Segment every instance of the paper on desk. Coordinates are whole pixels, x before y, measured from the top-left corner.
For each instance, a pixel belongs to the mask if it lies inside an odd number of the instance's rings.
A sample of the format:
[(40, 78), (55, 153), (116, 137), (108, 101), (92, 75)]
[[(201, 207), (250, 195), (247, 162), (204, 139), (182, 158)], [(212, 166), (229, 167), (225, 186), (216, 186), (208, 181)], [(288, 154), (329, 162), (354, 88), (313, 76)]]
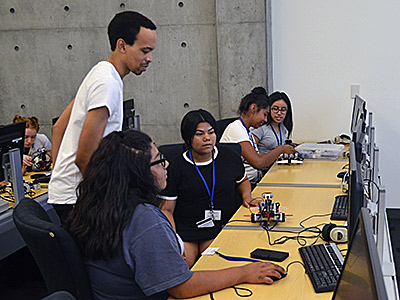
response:
[(220, 250), (219, 249), (219, 247), (213, 247), (215, 248), (210, 247), (208, 248), (201, 253), (201, 255), (214, 255), (216, 251)]

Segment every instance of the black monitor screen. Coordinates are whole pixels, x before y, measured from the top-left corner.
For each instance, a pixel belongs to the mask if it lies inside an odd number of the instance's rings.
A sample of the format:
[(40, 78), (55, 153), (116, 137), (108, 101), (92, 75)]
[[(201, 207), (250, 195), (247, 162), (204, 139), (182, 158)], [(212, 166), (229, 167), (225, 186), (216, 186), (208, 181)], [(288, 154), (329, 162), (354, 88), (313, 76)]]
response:
[(26, 126), (26, 122), (21, 122), (17, 123), (3, 126), (0, 127), (0, 169), (1, 167), (0, 174), (0, 181), (4, 181), (3, 158), (3, 154), (8, 153), (9, 150), (16, 148), (20, 150), (21, 158), (21, 162), (22, 164), (22, 159), (24, 147), (25, 131)]
[(363, 179), (363, 175), (362, 171), (361, 164), (356, 161), (355, 154), (356, 150), (353, 141), (350, 144), (350, 158), (349, 163), (350, 167), (349, 186), (349, 195), (348, 218), (348, 237), (351, 237), (355, 227), (360, 209), (362, 207), (365, 205), (365, 200)]
[(367, 112), (365, 107), (367, 102), (357, 95), (356, 96), (354, 100), (352, 116), (351, 122), (350, 131), (353, 132), (355, 131), (357, 126), (360, 122), (364, 122), (364, 124), (366, 120), (366, 116)]
[(379, 300), (388, 299), (384, 281), (374, 237), (372, 231), (371, 221), (369, 216), (369, 212), (367, 208), (362, 208), (359, 215), (354, 234), (351, 240), (342, 271), (332, 299), (339, 300)]
[(356, 161), (364, 165), (366, 165), (366, 151), (368, 147), (366, 137), (367, 130), (366, 129), (367, 127), (365, 122), (361, 120), (356, 126), (355, 131), (352, 132), (352, 140), (354, 143), (355, 147)]
[(135, 113), (134, 104), (134, 100), (132, 99), (130, 99), (123, 102), (123, 124), (122, 128), (123, 130), (130, 129), (134, 128), (134, 121)]

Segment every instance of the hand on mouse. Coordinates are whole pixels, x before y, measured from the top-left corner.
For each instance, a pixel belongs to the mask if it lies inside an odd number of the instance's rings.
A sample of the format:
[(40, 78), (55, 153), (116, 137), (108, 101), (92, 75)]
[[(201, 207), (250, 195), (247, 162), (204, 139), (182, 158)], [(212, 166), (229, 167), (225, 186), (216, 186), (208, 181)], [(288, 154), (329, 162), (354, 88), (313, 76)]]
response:
[(245, 272), (244, 276), (244, 281), (250, 283), (262, 283), (271, 284), (274, 282), (271, 277), (281, 278), (281, 274), (285, 274), (285, 270), (280, 266), (276, 264), (268, 262), (256, 262), (244, 266), (243, 271)]

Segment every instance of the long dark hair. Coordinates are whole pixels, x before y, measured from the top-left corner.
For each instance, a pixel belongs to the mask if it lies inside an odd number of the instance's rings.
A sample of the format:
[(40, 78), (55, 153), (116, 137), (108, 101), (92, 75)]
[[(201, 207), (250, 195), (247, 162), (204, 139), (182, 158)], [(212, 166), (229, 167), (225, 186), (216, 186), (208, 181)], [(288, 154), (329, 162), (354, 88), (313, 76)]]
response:
[(75, 240), (85, 257), (93, 259), (109, 259), (116, 255), (118, 246), (121, 241), (123, 229), (127, 226), (137, 205), (141, 203), (148, 203), (158, 206), (160, 201), (156, 198), (157, 191), (154, 178), (150, 170), (151, 150), (151, 138), (144, 133), (133, 130), (129, 130), (122, 132), (114, 132), (105, 137), (100, 143), (98, 148), (92, 155), (82, 180), (77, 189), (78, 198), (76, 204), (67, 221), (67, 229)]
[[(273, 103), (277, 101), (282, 100), (286, 103), (287, 107), (287, 111), (283, 123), (284, 125), (288, 131), (287, 138), (289, 138), (293, 129), (293, 116), (291, 102), (289, 98), (285, 92), (282, 92), (276, 91), (269, 96), (270, 106), (272, 107)], [(271, 124), (272, 120), (271, 113), (270, 114), (269, 112), (268, 117), (267, 125)]]
[(185, 143), (185, 148), (190, 150), (192, 141), (199, 123), (206, 122), (210, 124), (213, 128), (217, 135), (217, 127), (215, 118), (208, 111), (201, 109), (197, 110), (194, 110), (187, 113), (183, 118), (181, 124), (181, 135)]
[(262, 109), (268, 109), (269, 105), (269, 101), (268, 96), (265, 89), (263, 87), (259, 86), (252, 89), (251, 93), (250, 93), (243, 97), (239, 106), (238, 113), (240, 115), (243, 113), (247, 113), (247, 112), (252, 104), (256, 104), (259, 112)]

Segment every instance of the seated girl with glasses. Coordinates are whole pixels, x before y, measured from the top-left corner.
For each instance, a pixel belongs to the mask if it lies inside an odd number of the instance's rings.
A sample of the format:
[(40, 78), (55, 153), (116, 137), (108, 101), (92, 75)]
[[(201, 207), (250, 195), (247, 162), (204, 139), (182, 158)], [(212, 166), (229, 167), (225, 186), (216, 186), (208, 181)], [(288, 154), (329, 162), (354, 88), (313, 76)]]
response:
[(166, 188), (159, 197), (163, 199), (162, 210), (176, 227), (177, 232), (182, 238), (185, 243), (185, 255), (187, 263), (191, 267), (199, 256), (209, 245), (233, 215), (242, 203), (245, 207), (259, 204), (260, 200), (254, 200), (251, 196), (251, 187), (246, 175), (240, 156), (232, 151), (227, 144), (216, 146), (216, 122), (213, 116), (207, 111), (201, 109), (188, 112), (181, 121), (181, 134), (185, 143), (186, 151), (171, 161), (168, 171), (168, 183)]
[(255, 137), (250, 130), (253, 128), (258, 128), (262, 125), (267, 122), (268, 111), (269, 107), (269, 99), (264, 88), (262, 87), (256, 87), (251, 92), (251, 93), (242, 98), (238, 111), (240, 115), (239, 119), (229, 124), (222, 135), (220, 142), (223, 143), (225, 142), (238, 143), (242, 146), (242, 156), (247, 175), (253, 187), (255, 186), (262, 176), (261, 170), (269, 166), (283, 153), (292, 154), (296, 152), (292, 146), (283, 144), (266, 153), (259, 153), (257, 142)]
[(163, 159), (148, 135), (138, 131), (130, 130), (123, 132), (113, 132), (103, 139), (91, 157), (82, 180), (78, 187), (78, 199), (67, 221), (66, 227), (76, 242), (83, 256), (93, 294), (93, 299), (167, 299), (169, 295), (178, 298), (188, 298), (218, 290), (244, 282), (273, 284), (272, 276), (281, 277), (279, 273), (283, 273), (284, 269), (274, 263), (258, 262), (216, 271), (191, 271), (183, 258), (184, 245), (167, 218), (159, 208), (160, 201), (155, 195), (166, 186), (168, 162)]
[[(266, 124), (263, 125), (253, 130), (252, 131), (260, 153), (267, 153), (276, 148), (285, 145), (285, 141), (289, 139), (293, 128), (292, 109), (290, 100), (286, 93), (276, 91), (269, 96), (270, 110)], [(277, 152), (280, 154), (285, 153), (283, 147), (281, 147), (281, 153)], [(290, 145), (290, 147), (294, 148)]]

